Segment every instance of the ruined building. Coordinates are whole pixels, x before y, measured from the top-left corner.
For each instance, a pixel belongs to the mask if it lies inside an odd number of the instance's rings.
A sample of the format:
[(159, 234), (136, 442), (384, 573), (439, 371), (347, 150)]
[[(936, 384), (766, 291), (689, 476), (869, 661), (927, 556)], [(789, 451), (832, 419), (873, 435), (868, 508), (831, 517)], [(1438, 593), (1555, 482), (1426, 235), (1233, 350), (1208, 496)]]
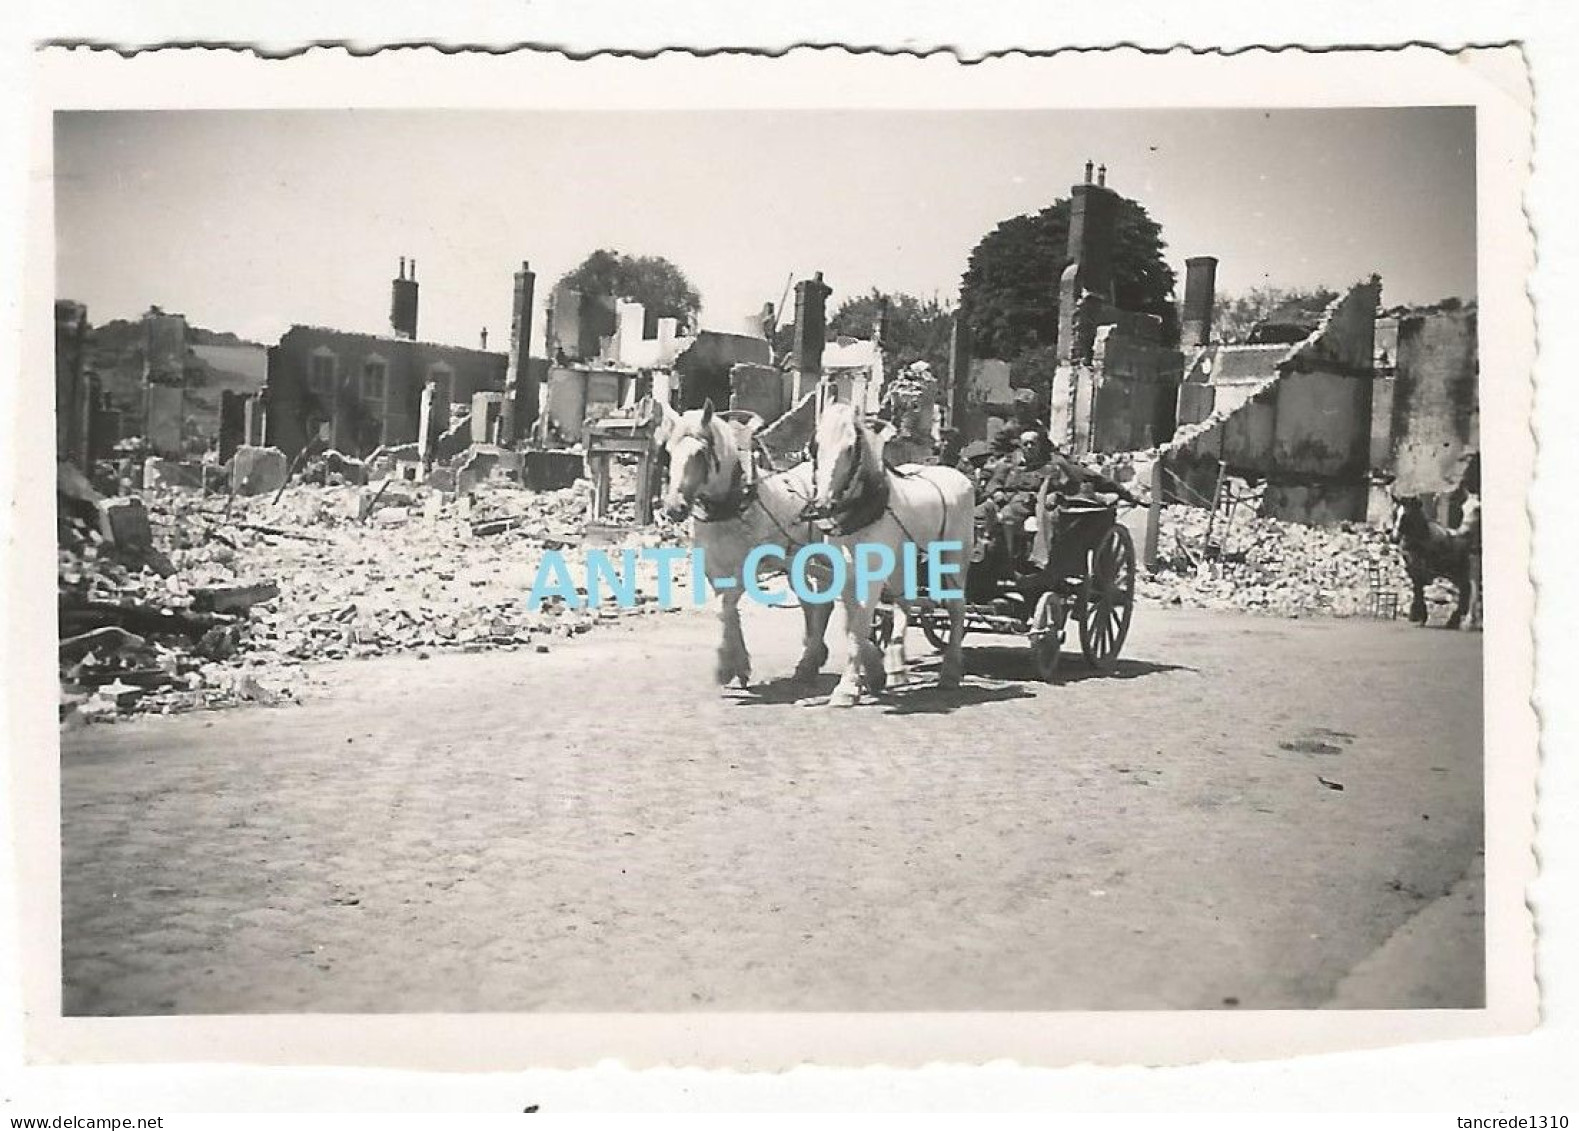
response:
[(1086, 182), (1072, 187), (1067, 265), (1060, 280), (1057, 366), (1049, 395), (1050, 434), (1054, 442), (1074, 453), (1105, 453), (1150, 447), (1172, 436), (1176, 423), (1176, 403), (1184, 356), (1168, 339), (1161, 316), (1118, 309), (1114, 299), (1114, 257), (1119, 196), (1105, 185), (1105, 174), (1092, 184), (1088, 162)]
[[(1379, 277), (1357, 284), (1331, 304), (1318, 324), (1265, 323), (1243, 344), (1223, 344), (1214, 336), (1216, 258), (1201, 255), (1187, 260), (1179, 345), (1168, 343), (1159, 317), (1117, 309), (1113, 299), (1113, 258), (1119, 197), (1088, 169), (1086, 183), (1072, 187), (1067, 266), (1059, 280), (1057, 366), (1050, 394), (1050, 436), (1074, 455), (1155, 454), (1176, 477), (1171, 497), (1192, 503), (1210, 499), (1223, 475), (1264, 483), (1262, 514), (1304, 523), (1379, 520), (1388, 507), (1387, 483), (1396, 494), (1442, 494), (1452, 489), (1478, 442), (1478, 378), (1474, 311), (1454, 308), (1411, 314), (1378, 327)], [(1008, 363), (970, 358), (968, 333), (958, 321), (946, 396), (963, 439), (979, 439), (1014, 420)]]
[[(1374, 329), (1381, 280), (1374, 278), (1351, 288), (1330, 306), (1318, 327), (1294, 343), (1217, 344), (1196, 339), (1178, 396), (1179, 432), (1165, 448), (1168, 465), (1196, 496), (1211, 497), (1221, 473), (1266, 482), (1262, 514), (1311, 524), (1365, 520), (1370, 507), (1372, 458), (1371, 420), (1374, 389)], [(1210, 327), (1210, 312), (1201, 308), (1211, 291), (1203, 272), (1194, 318), (1187, 287), (1187, 325)]]
[(607, 295), (586, 294), (561, 284), (550, 295), (545, 326), (547, 361), (543, 385), (539, 438), (546, 443), (578, 443), (587, 419), (597, 419), (650, 394), (680, 410), (699, 407), (710, 398), (719, 409), (730, 405), (732, 371), (741, 366), (770, 367), (771, 347), (763, 336), (705, 329), (693, 333), (675, 317), (660, 317), (643, 305)]
[(377, 449), (415, 442), (419, 436), (424, 388), (431, 383), (439, 410), (431, 416), (435, 431), (447, 430), (455, 411), (470, 412), (476, 393), (496, 393), (496, 414), (502, 404), (510, 358), (503, 353), (421, 341), (417, 336), (419, 296), (415, 261), (401, 260), (399, 275), (391, 284), (391, 334), (365, 334), (307, 325), (293, 325), (267, 353), (267, 442), (292, 458), (312, 440), (321, 438), (333, 449), (358, 457)]

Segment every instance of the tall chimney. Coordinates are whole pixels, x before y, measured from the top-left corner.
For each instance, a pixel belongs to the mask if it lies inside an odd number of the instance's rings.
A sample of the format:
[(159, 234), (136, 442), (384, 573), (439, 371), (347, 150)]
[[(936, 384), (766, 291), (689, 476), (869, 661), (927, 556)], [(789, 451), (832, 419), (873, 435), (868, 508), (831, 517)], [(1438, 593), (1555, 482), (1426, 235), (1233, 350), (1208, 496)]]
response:
[(822, 368), (822, 356), (826, 340), (825, 304), (832, 291), (824, 282), (822, 272), (818, 270), (813, 279), (799, 281), (795, 286), (796, 298), (794, 336), (794, 367), (803, 375), (821, 376)]
[(415, 259), (411, 260), (409, 279), (407, 275), (406, 260), (403, 256), (400, 261), (400, 273), (392, 283), (390, 322), (395, 337), (414, 341), (417, 337), (418, 287), (415, 276)]
[(523, 260), (514, 278), (510, 343), (506, 375), (505, 395), (501, 410), (501, 444), (508, 446), (531, 434), (537, 418), (538, 392), (530, 372), (530, 347), (531, 317), (535, 288), (535, 273), (531, 271), (528, 261)]
[(1094, 296), (1096, 303), (1114, 303), (1113, 278), (1113, 257), (1119, 196), (1106, 186), (1087, 182), (1073, 186), (1071, 192), (1067, 253), (1068, 262), (1060, 277), (1058, 296), (1059, 323), (1057, 349), (1060, 360), (1075, 360), (1085, 356), (1095, 326), (1081, 316), (1081, 308)]
[(1199, 256), (1186, 259), (1186, 277), (1181, 324), (1181, 345), (1186, 349), (1202, 347), (1211, 341), (1215, 297), (1215, 274), (1218, 264), (1217, 257)]

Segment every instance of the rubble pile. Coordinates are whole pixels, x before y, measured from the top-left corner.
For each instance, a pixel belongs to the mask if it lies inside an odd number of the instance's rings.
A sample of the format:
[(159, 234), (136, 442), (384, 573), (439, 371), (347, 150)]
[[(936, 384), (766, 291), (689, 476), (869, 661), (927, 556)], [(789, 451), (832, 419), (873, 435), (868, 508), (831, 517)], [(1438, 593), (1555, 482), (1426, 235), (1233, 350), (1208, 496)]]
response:
[[(307, 678), (302, 661), (365, 657), (383, 653), (500, 648), (547, 651), (554, 638), (580, 634), (600, 622), (657, 611), (654, 567), (639, 563), (637, 608), (570, 609), (558, 601), (528, 609), (528, 595), (544, 550), (582, 546), (590, 487), (584, 479), (562, 490), (537, 493), (500, 480), (479, 483), (467, 494), (450, 494), (386, 478), (368, 485), (292, 483), (276, 494), (232, 497), (158, 485), (135, 498), (99, 498), (84, 481), (62, 488), (59, 537), (62, 715), (71, 724), (135, 712), (169, 712), (241, 701), (278, 702), (296, 697)], [(617, 557), (619, 549), (678, 542), (673, 530), (603, 530), (605, 548)], [(143, 547), (123, 536), (141, 523)], [(106, 514), (114, 513), (122, 538), (106, 524)]]
[[(1159, 531), (1159, 562), (1155, 573), (1141, 573), (1136, 586), (1140, 595), (1170, 603), (1205, 608), (1229, 608), (1294, 617), (1310, 615), (1361, 616), (1389, 615), (1388, 594), (1394, 597), (1398, 617), (1407, 615), (1411, 590), (1401, 557), (1383, 530), (1354, 522), (1319, 528), (1259, 517), (1242, 508), (1227, 522), (1220, 513), (1214, 523), (1208, 510), (1180, 505), (1165, 506)], [(1440, 584), (1427, 589), (1428, 601), (1450, 601), (1451, 588)]]

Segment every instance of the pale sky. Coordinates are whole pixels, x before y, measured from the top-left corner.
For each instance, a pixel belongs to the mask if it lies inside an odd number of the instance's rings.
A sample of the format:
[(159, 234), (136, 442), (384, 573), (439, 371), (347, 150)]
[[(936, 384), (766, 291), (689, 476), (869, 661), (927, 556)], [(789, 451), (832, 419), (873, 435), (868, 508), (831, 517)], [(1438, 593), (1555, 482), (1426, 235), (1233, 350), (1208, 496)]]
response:
[(137, 315), (154, 303), (202, 325), (271, 343), (294, 322), (386, 334), (391, 280), (402, 254), (419, 261), (420, 338), (472, 346), (487, 325), (492, 349), (507, 346), (513, 272), (525, 258), (538, 274), (534, 348), (541, 351), (541, 308), (554, 281), (597, 246), (671, 258), (703, 294), (703, 327), (734, 330), (766, 301), (779, 302), (787, 278), (822, 270), (838, 301), (873, 288), (953, 299), (971, 247), (1000, 220), (1046, 206), (1080, 180), (1087, 157), (1108, 164), (1108, 186), (1140, 201), (1160, 224), (1181, 286), (1186, 256), (1217, 255), (1222, 296), (1260, 284), (1342, 287), (1378, 271), (1386, 305), (1475, 296), (1474, 120), (1471, 108), (1357, 110), (589, 113), (338, 111), (60, 113), (56, 121), (58, 296), (86, 302), (92, 323)]

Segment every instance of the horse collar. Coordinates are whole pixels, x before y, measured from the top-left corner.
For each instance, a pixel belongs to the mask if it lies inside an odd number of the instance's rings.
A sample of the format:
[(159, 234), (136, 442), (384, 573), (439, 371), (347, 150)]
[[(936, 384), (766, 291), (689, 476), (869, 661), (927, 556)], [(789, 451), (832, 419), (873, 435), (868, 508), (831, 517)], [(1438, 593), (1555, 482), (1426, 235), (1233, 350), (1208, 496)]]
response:
[(884, 471), (873, 477), (863, 468), (858, 468), (849, 486), (824, 517), (822, 524), (831, 534), (844, 535), (861, 530), (875, 523), (888, 508), (890, 489), (888, 475)]

